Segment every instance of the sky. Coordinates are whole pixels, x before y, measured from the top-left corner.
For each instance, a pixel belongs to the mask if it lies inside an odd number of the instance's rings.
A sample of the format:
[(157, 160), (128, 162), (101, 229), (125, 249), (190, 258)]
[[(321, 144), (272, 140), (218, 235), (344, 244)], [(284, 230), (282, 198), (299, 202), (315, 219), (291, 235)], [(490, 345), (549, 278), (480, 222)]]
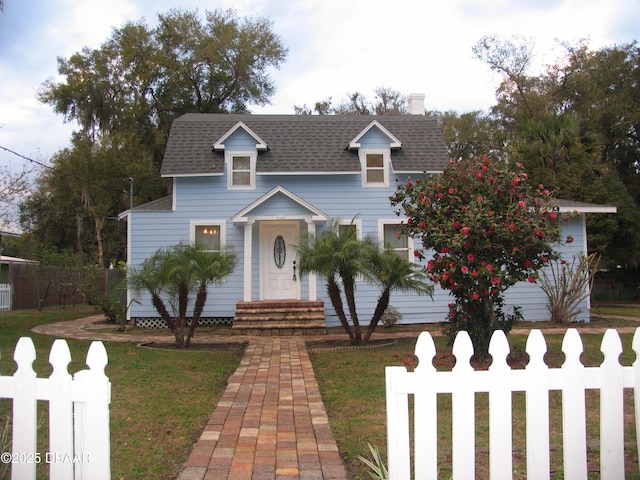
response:
[[(68, 146), (71, 133), (77, 128), (37, 100), (38, 88), (49, 78), (57, 79), (57, 57), (67, 58), (84, 48), (97, 48), (110, 37), (112, 30), (129, 21), (145, 20), (149, 26), (155, 25), (158, 13), (165, 13), (178, 4), (180, 8), (199, 11), (234, 8), (240, 16), (266, 17), (273, 22), (273, 29), (288, 50), (288, 57), (279, 70), (269, 72), (277, 89), (270, 105), (250, 108), (253, 113), (292, 114), (294, 105), (311, 105), (330, 96), (336, 104), (346, 99), (346, 94), (358, 91), (373, 100), (375, 87), (388, 87), (404, 93), (424, 93), (426, 109), (464, 112), (489, 109), (495, 102), (495, 91), (501, 78), (473, 56), (472, 47), (484, 36), (496, 34), (506, 38), (518, 35), (533, 41), (536, 65), (552, 64), (562, 52), (558, 42), (576, 42), (583, 39), (594, 49), (627, 43), (640, 38), (640, 0), (242, 0), (183, 0), (179, 2), (164, 0), (4, 0), (4, 12), (0, 12), (0, 146), (45, 164), (57, 151)], [(15, 173), (32, 163), (0, 148), (0, 164)]]

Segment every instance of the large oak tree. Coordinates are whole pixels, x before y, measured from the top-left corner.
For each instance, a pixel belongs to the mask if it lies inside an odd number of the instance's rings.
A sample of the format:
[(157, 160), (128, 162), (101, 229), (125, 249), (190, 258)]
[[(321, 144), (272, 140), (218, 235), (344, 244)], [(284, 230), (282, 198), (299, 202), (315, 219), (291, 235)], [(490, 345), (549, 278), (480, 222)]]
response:
[[(38, 189), (21, 207), (23, 226), (36, 242), (81, 250), (94, 256), (101, 267), (106, 259), (123, 256), (124, 229), (117, 228), (113, 219), (133, 201), (137, 205), (166, 194), (167, 185), (160, 181), (159, 169), (171, 125), (176, 117), (189, 112), (212, 113), (248, 113), (250, 105), (266, 105), (276, 90), (268, 72), (285, 61), (287, 51), (267, 18), (240, 18), (234, 10), (207, 11), (202, 18), (196, 11), (172, 10), (158, 16), (157, 25), (151, 27), (144, 20), (128, 22), (118, 29), (97, 49), (85, 48), (68, 58), (58, 58), (58, 73), (63, 80), (48, 79), (41, 87), (38, 98), (66, 119), (78, 124), (71, 146), (55, 155), (50, 169), (44, 171), (38, 180)], [(49, 229), (52, 218), (64, 219), (73, 228)], [(131, 184), (136, 188), (132, 197), (128, 194)], [(103, 239), (108, 237), (112, 246), (103, 245)]]

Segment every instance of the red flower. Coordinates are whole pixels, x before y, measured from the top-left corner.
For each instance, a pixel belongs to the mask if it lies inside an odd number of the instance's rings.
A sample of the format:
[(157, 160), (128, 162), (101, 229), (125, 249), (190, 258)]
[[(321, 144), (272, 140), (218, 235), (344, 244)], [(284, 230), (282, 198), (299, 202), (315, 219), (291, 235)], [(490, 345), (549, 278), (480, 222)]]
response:
[(464, 227), (461, 229), (461, 233), (464, 235), (468, 235), (470, 231), (469, 227)]
[(464, 274), (468, 274), (469, 272), (469, 268), (466, 266), (462, 266), (461, 268), (461, 272)]
[(535, 278), (533, 276), (529, 276), (528, 279), (529, 283), (535, 283)]
[(523, 263), (525, 268), (527, 268), (531, 267), (532, 263), (531, 260), (527, 259), (525, 259)]
[(468, 254), (467, 255), (467, 259), (469, 262), (473, 262), (475, 258), (474, 254), (470, 253)]

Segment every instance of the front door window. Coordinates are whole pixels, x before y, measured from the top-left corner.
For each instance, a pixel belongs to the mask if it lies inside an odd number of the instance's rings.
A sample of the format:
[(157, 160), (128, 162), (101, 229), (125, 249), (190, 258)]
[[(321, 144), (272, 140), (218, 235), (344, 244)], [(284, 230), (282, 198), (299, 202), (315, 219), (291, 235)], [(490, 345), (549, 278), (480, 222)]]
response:
[(295, 245), (299, 238), (300, 224), (296, 222), (265, 222), (260, 228), (260, 257), (261, 299), (265, 300), (288, 299), (300, 299), (299, 284), (295, 268)]
[(278, 235), (275, 240), (274, 247), (274, 260), (277, 268), (281, 269), (284, 267), (286, 259), (286, 244), (284, 239), (282, 235)]

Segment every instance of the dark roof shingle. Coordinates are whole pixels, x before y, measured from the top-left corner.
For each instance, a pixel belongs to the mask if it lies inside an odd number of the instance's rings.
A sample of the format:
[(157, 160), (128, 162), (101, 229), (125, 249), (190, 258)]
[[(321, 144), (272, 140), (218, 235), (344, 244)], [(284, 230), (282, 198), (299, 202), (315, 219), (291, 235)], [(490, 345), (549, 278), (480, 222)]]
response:
[(213, 144), (241, 121), (267, 143), (269, 149), (258, 154), (257, 173), (299, 172), (304, 173), (355, 173), (361, 171), (357, 151), (347, 149), (348, 144), (373, 121), (377, 121), (402, 142), (402, 149), (392, 150), (391, 157), (394, 171), (407, 172), (442, 171), (449, 159), (439, 127), (434, 119), (419, 115), (367, 116), (343, 115), (248, 115), (226, 114), (185, 114), (174, 121), (166, 148), (161, 172), (163, 176), (208, 175), (222, 174), (224, 166), (224, 152), (213, 152)]

